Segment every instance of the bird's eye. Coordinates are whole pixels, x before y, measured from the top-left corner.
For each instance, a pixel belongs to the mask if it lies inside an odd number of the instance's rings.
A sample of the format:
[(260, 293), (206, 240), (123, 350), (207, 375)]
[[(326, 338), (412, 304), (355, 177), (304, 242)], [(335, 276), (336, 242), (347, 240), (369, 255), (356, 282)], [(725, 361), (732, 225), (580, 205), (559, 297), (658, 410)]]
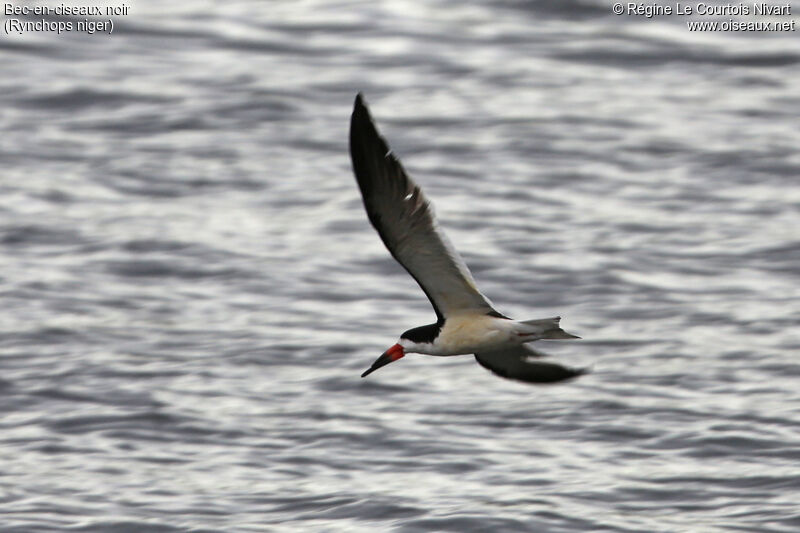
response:
[(410, 193), (404, 197), (404, 201), (409, 201), (413, 196), (413, 192)]

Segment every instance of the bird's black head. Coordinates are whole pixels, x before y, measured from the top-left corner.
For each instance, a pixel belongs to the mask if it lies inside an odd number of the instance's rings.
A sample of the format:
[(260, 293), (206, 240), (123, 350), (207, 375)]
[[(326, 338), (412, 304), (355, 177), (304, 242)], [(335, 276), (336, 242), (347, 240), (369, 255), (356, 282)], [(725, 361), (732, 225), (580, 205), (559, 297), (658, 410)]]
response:
[(433, 343), (436, 338), (439, 334), (441, 330), (441, 324), (435, 323), (410, 329), (406, 331), (401, 335), (401, 339), (407, 339), (417, 344), (428, 343)]

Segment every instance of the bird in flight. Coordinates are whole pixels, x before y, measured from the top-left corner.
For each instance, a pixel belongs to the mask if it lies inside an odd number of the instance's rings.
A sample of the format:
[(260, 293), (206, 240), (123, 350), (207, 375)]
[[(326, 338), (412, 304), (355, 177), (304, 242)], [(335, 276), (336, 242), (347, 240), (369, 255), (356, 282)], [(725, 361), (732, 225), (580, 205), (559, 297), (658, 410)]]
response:
[(473, 354), (480, 365), (502, 377), (529, 383), (554, 383), (579, 376), (586, 371), (538, 360), (545, 355), (525, 344), (541, 339), (579, 339), (559, 328), (560, 317), (518, 321), (501, 314), (478, 289), (468, 268), (439, 226), (430, 203), (419, 186), (412, 180), (377, 129), (362, 95), (356, 97), (350, 125), (350, 150), (354, 172), (369, 220), (391, 254), (417, 282), (432, 304), (437, 319), (435, 323), (409, 329), (363, 373), (362, 378), (409, 353), (418, 353), (437, 356)]

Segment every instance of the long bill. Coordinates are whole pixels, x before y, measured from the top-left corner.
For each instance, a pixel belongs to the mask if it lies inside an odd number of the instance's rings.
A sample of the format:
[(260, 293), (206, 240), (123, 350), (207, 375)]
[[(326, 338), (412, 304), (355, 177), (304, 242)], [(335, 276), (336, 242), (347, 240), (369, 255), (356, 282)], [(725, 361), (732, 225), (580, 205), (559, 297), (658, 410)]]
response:
[(371, 367), (364, 372), (361, 376), (363, 378), (378, 369), (405, 356), (404, 348), (399, 344), (395, 344), (387, 350), (373, 363)]

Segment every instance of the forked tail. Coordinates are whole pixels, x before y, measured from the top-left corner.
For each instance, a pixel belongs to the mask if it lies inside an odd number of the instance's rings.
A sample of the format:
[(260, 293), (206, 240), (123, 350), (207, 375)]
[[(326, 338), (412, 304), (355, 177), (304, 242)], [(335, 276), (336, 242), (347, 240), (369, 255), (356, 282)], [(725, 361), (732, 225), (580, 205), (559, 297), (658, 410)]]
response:
[(542, 339), (579, 339), (579, 337), (566, 332), (560, 328), (559, 324), (561, 317), (554, 317), (554, 318), (530, 320), (517, 322), (521, 325), (520, 334), (526, 336), (530, 336), (531, 340)]

